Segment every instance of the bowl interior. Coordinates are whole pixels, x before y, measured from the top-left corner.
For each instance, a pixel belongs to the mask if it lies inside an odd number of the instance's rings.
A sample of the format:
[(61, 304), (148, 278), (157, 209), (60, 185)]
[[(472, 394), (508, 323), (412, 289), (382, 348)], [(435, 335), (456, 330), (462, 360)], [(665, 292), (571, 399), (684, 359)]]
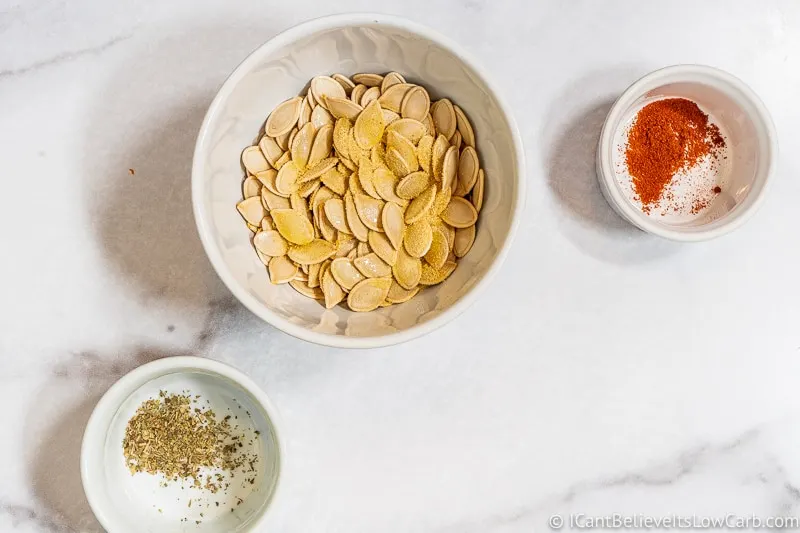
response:
[[(637, 88), (635, 92), (621, 99), (614, 121), (607, 126), (620, 139), (626, 127), (643, 106), (655, 100), (667, 98), (685, 98), (696, 102), (720, 128), (727, 141), (726, 159), (721, 162), (719, 183), (723, 191), (714, 197), (706, 208), (695, 214), (678, 216), (648, 217), (622, 193), (629, 208), (637, 213), (637, 218), (648, 218), (650, 223), (672, 231), (685, 232), (710, 231), (728, 224), (746, 212), (759, 197), (768, 177), (771, 160), (771, 139), (761, 111), (741, 82), (699, 72), (677, 72), (664, 76), (654, 76)], [(616, 148), (617, 142), (606, 144), (605, 160), (612, 162), (611, 168), (621, 168), (625, 157)], [(631, 186), (627, 180), (615, 179), (617, 191), (623, 191)]]
[[(272, 498), (278, 480), (280, 459), (277, 438), (271, 420), (256, 398), (235, 382), (222, 375), (203, 369), (170, 370), (157, 376), (147, 376), (112, 389), (98, 407), (84, 446), (84, 482), (94, 510), (103, 525), (117, 533), (194, 531), (207, 533), (248, 531), (260, 520)], [(129, 472), (123, 452), (123, 441), (128, 423), (144, 401), (158, 398), (162, 391), (171, 394), (189, 394), (194, 400), (192, 406), (213, 409), (218, 421), (229, 415), (233, 435), (241, 437), (242, 447), (233, 453), (244, 462), (231, 476), (220, 470), (203, 470), (204, 474), (211, 474), (212, 488), (197, 487), (190, 481), (168, 481), (164, 476)]]
[[(243, 303), (262, 318), (288, 332), (316, 342), (337, 344), (330, 337), (370, 338), (399, 334), (433, 320), (475, 288), (489, 271), (504, 246), (517, 211), (518, 185), (518, 159), (513, 128), (496, 98), (481, 76), (449, 48), (417, 30), (413, 31), (398, 23), (378, 22), (370, 17), (364, 23), (352, 22), (333, 23), (307, 31), (296, 28), (267, 43), (242, 64), (223, 87), (209, 114), (198, 142), (193, 173), (195, 208), (199, 229), (211, 261), (226, 284)], [(271, 285), (264, 268), (251, 246), (251, 235), (234, 207), (240, 201), (243, 172), (239, 159), (243, 148), (257, 142), (268, 114), (280, 101), (305, 92), (310, 78), (321, 74), (371, 72), (383, 73), (396, 70), (412, 82), (426, 86), (433, 100), (446, 96), (465, 110), (475, 130), (477, 147), (486, 176), (485, 195), (474, 246), (445, 283), (422, 291), (409, 302), (359, 315), (340, 306), (329, 310), (286, 285)]]

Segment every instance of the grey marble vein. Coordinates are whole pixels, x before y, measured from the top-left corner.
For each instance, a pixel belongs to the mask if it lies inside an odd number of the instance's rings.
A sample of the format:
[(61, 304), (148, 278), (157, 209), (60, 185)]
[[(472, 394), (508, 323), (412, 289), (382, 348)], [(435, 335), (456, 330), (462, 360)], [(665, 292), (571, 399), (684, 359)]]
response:
[(12, 527), (16, 528), (27, 524), (33, 525), (43, 532), (58, 533), (74, 533), (75, 530), (62, 524), (51, 516), (46, 516), (36, 510), (31, 506), (12, 504), (0, 501), (0, 516), (5, 515), (10, 517)]
[(19, 68), (0, 70), (0, 80), (2, 80), (34, 72), (44, 68), (75, 60), (84, 56), (97, 55), (132, 37), (133, 36), (129, 34), (116, 37), (99, 45), (72, 51), (64, 52), (43, 60)]

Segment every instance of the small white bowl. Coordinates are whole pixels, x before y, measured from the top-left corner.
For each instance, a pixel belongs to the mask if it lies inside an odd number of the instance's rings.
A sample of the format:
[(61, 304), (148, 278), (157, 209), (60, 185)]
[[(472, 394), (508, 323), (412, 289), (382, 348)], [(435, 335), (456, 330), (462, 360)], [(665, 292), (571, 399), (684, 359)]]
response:
[[(225, 364), (197, 357), (168, 357), (139, 367), (122, 378), (107, 391), (95, 408), (85, 430), (81, 453), (81, 476), (88, 502), (99, 522), (108, 533), (173, 533), (183, 531), (202, 533), (242, 533), (255, 530), (262, 524), (267, 510), (275, 495), (283, 459), (283, 450), (275, 425), (276, 411), (262, 390), (245, 375)], [(240, 476), (230, 480), (230, 488), (212, 495), (207, 491), (173, 482), (162, 486), (163, 477), (143, 473), (131, 474), (126, 465), (122, 445), (127, 423), (144, 400), (158, 397), (161, 390), (172, 393), (187, 391), (193, 396), (200, 395), (199, 403), (214, 410), (218, 417), (228, 412), (240, 431), (253, 438), (245, 439), (243, 451), (257, 457), (253, 484)]]
[[(404, 342), (434, 330), (462, 313), (496, 274), (506, 256), (524, 205), (524, 154), (520, 136), (509, 108), (499, 97), (493, 83), (459, 45), (431, 30), (401, 18), (372, 14), (353, 14), (327, 17), (307, 22), (280, 34), (252, 53), (230, 76), (212, 103), (200, 131), (193, 160), (192, 191), (195, 216), (201, 240), (215, 270), (234, 295), (259, 318), (292, 335), (319, 344), (351, 348), (369, 348)], [(305, 91), (310, 78), (322, 74), (396, 71), (429, 89), (434, 99), (446, 96), (463, 108), (472, 121), (486, 178), (485, 196), (473, 248), (443, 285), (425, 289), (407, 303), (364, 313), (354, 313), (340, 306), (329, 310), (286, 285), (273, 286), (251, 245), (251, 235), (234, 207), (241, 198), (241, 150), (257, 141), (268, 113), (281, 101)]]
[[(610, 205), (625, 219), (646, 232), (677, 241), (701, 241), (721, 236), (737, 228), (753, 215), (764, 199), (768, 184), (774, 172), (778, 149), (776, 131), (767, 109), (757, 96), (744, 82), (725, 72), (711, 67), (698, 65), (676, 65), (652, 72), (631, 85), (614, 104), (603, 126), (597, 152), (597, 176), (603, 193)], [(727, 135), (729, 173), (725, 189), (698, 215), (675, 220), (659, 219), (646, 214), (625, 195), (615, 170), (614, 157), (618, 136), (640, 108), (651, 101), (671, 97), (693, 100), (716, 121)]]

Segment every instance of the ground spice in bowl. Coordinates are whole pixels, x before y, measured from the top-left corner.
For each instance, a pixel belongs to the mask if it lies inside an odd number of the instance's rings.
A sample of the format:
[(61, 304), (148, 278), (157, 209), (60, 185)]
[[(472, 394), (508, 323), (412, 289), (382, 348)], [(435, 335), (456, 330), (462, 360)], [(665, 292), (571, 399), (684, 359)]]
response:
[[(127, 466), (132, 474), (143, 472), (154, 475), (161, 474), (170, 481), (190, 480), (194, 486), (205, 489), (213, 493), (227, 488), (230, 482), (218, 472), (231, 473), (238, 469), (248, 473), (255, 472), (254, 464), (259, 457), (241, 452), (245, 435), (230, 423), (231, 415), (218, 420), (214, 411), (198, 404), (199, 396), (193, 397), (187, 394), (171, 394), (161, 391), (158, 398), (148, 400), (141, 404), (127, 425), (123, 442), (123, 452)], [(252, 484), (252, 476), (248, 481)]]
[[(628, 133), (624, 156), (628, 171), (632, 179), (633, 188), (641, 203), (643, 210), (647, 212), (660, 201), (675, 175), (693, 168), (702, 160), (708, 157), (712, 158), (711, 169), (716, 170), (717, 160), (725, 146), (725, 140), (716, 124), (711, 123), (707, 114), (703, 112), (695, 102), (681, 98), (667, 98), (647, 104), (638, 113)], [(705, 208), (708, 202), (703, 196), (699, 196), (691, 207), (693, 215)], [(722, 190), (717, 186), (711, 192), (718, 194)], [(672, 208), (677, 211), (679, 206)]]

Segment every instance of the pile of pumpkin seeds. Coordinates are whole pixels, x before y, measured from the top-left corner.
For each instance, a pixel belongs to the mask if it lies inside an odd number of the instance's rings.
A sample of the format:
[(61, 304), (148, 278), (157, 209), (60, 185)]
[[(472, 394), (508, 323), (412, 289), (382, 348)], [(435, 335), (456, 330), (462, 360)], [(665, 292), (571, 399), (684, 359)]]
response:
[(351, 310), (361, 312), (408, 301), (424, 286), (436, 285), (449, 277), (473, 245), (484, 189), (484, 171), (480, 167), (473, 128), (464, 112), (445, 97), (432, 103), (425, 88), (408, 82), (394, 71), (386, 75), (363, 73), (349, 77), (339, 74), (312, 78), (307, 94), (281, 102), (268, 117), (259, 143), (242, 151), (242, 162), (248, 174), (243, 183), (243, 199), (236, 207), (254, 234), (253, 245), (274, 284), (288, 283), (304, 296), (324, 301), (327, 309), (344, 301)]

